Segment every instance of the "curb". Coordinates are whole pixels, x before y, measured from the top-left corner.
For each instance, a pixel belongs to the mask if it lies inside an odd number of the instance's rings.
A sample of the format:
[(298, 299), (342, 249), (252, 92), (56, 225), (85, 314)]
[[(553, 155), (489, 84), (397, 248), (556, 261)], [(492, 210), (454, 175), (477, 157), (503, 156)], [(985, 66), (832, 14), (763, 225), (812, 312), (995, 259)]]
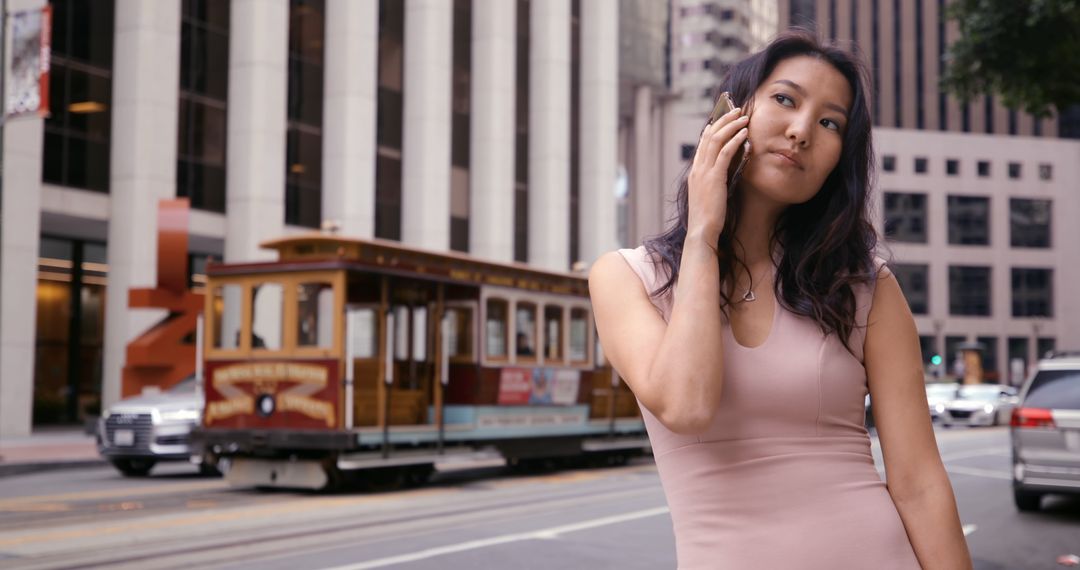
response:
[(98, 467), (108, 465), (107, 461), (103, 459), (85, 459), (83, 460), (53, 461), (42, 462), (12, 463), (8, 464), (0, 463), (0, 478), (35, 473), (90, 467)]

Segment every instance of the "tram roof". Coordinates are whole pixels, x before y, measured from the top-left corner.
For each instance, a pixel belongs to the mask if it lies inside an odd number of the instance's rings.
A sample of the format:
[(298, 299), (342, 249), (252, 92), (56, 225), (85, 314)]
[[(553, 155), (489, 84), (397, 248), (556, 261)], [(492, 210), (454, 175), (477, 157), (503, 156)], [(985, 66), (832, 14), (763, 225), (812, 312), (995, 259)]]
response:
[(529, 290), (580, 295), (588, 295), (587, 277), (581, 274), (543, 270), (520, 263), (502, 263), (479, 259), (459, 252), (438, 252), (407, 246), (395, 241), (376, 239), (365, 239), (314, 232), (269, 240), (261, 243), (260, 248), (278, 251), (278, 260), (241, 263), (208, 263), (207, 272), (209, 276), (244, 275), (326, 269), (366, 270), (383, 273), (442, 281), (511, 287)]

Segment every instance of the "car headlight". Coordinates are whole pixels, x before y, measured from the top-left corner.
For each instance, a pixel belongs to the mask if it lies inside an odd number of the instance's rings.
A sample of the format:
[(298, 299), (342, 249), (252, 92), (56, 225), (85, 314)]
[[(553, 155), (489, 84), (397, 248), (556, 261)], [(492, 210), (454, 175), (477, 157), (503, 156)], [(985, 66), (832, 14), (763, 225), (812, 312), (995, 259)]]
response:
[(946, 409), (944, 404), (938, 403), (935, 407), (936, 412), (940, 414), (940, 413), (944, 413), (945, 409)]
[(200, 416), (200, 410), (192, 409), (182, 410), (160, 411), (157, 414), (161, 422), (199, 421)]
[(994, 407), (990, 404), (987, 404), (983, 406), (983, 411), (988, 414), (992, 413), (994, 411)]

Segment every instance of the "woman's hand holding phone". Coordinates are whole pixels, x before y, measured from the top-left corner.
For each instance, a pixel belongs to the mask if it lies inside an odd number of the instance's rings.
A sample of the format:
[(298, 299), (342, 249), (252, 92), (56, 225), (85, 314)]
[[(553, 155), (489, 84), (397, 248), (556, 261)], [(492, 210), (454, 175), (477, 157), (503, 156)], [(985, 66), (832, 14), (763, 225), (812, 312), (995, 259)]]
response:
[[(688, 218), (687, 237), (701, 238), (714, 248), (725, 225), (730, 167), (736, 166), (744, 157), (743, 146), (747, 139), (749, 117), (741, 115), (741, 109), (736, 108), (712, 120), (702, 133), (688, 179)], [(719, 111), (724, 111), (726, 98), (722, 96), (717, 105)]]

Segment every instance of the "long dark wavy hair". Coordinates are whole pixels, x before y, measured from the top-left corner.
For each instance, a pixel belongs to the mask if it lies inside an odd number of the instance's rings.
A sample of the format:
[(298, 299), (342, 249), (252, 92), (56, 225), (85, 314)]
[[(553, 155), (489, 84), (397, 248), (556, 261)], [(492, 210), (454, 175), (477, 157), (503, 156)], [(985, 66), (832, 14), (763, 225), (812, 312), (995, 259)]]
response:
[[(855, 323), (856, 306), (854, 286), (872, 282), (875, 276), (874, 263), (877, 235), (868, 218), (868, 197), (872, 181), (874, 160), (871, 139), (871, 122), (867, 99), (869, 83), (865, 67), (856, 56), (834, 45), (822, 43), (808, 30), (792, 29), (778, 35), (762, 50), (747, 57), (729, 69), (716, 92), (727, 91), (738, 106), (747, 107), (756, 91), (780, 61), (796, 56), (810, 56), (831, 64), (848, 80), (853, 96), (839, 162), (814, 197), (804, 203), (791, 205), (782, 212), (773, 231), (770, 250), (779, 252), (773, 290), (782, 307), (796, 314), (808, 317), (818, 323), (825, 334), (836, 333), (846, 348)], [(645, 241), (647, 251), (668, 270), (669, 279), (651, 295), (660, 296), (672, 289), (677, 281), (688, 220), (688, 167), (680, 182), (676, 198), (677, 217), (666, 232)], [(737, 187), (729, 192), (725, 224), (717, 245), (722, 310), (727, 317), (733, 302), (737, 266), (748, 267), (736, 254), (736, 247), (742, 248), (735, 236), (738, 227), (741, 195)]]

